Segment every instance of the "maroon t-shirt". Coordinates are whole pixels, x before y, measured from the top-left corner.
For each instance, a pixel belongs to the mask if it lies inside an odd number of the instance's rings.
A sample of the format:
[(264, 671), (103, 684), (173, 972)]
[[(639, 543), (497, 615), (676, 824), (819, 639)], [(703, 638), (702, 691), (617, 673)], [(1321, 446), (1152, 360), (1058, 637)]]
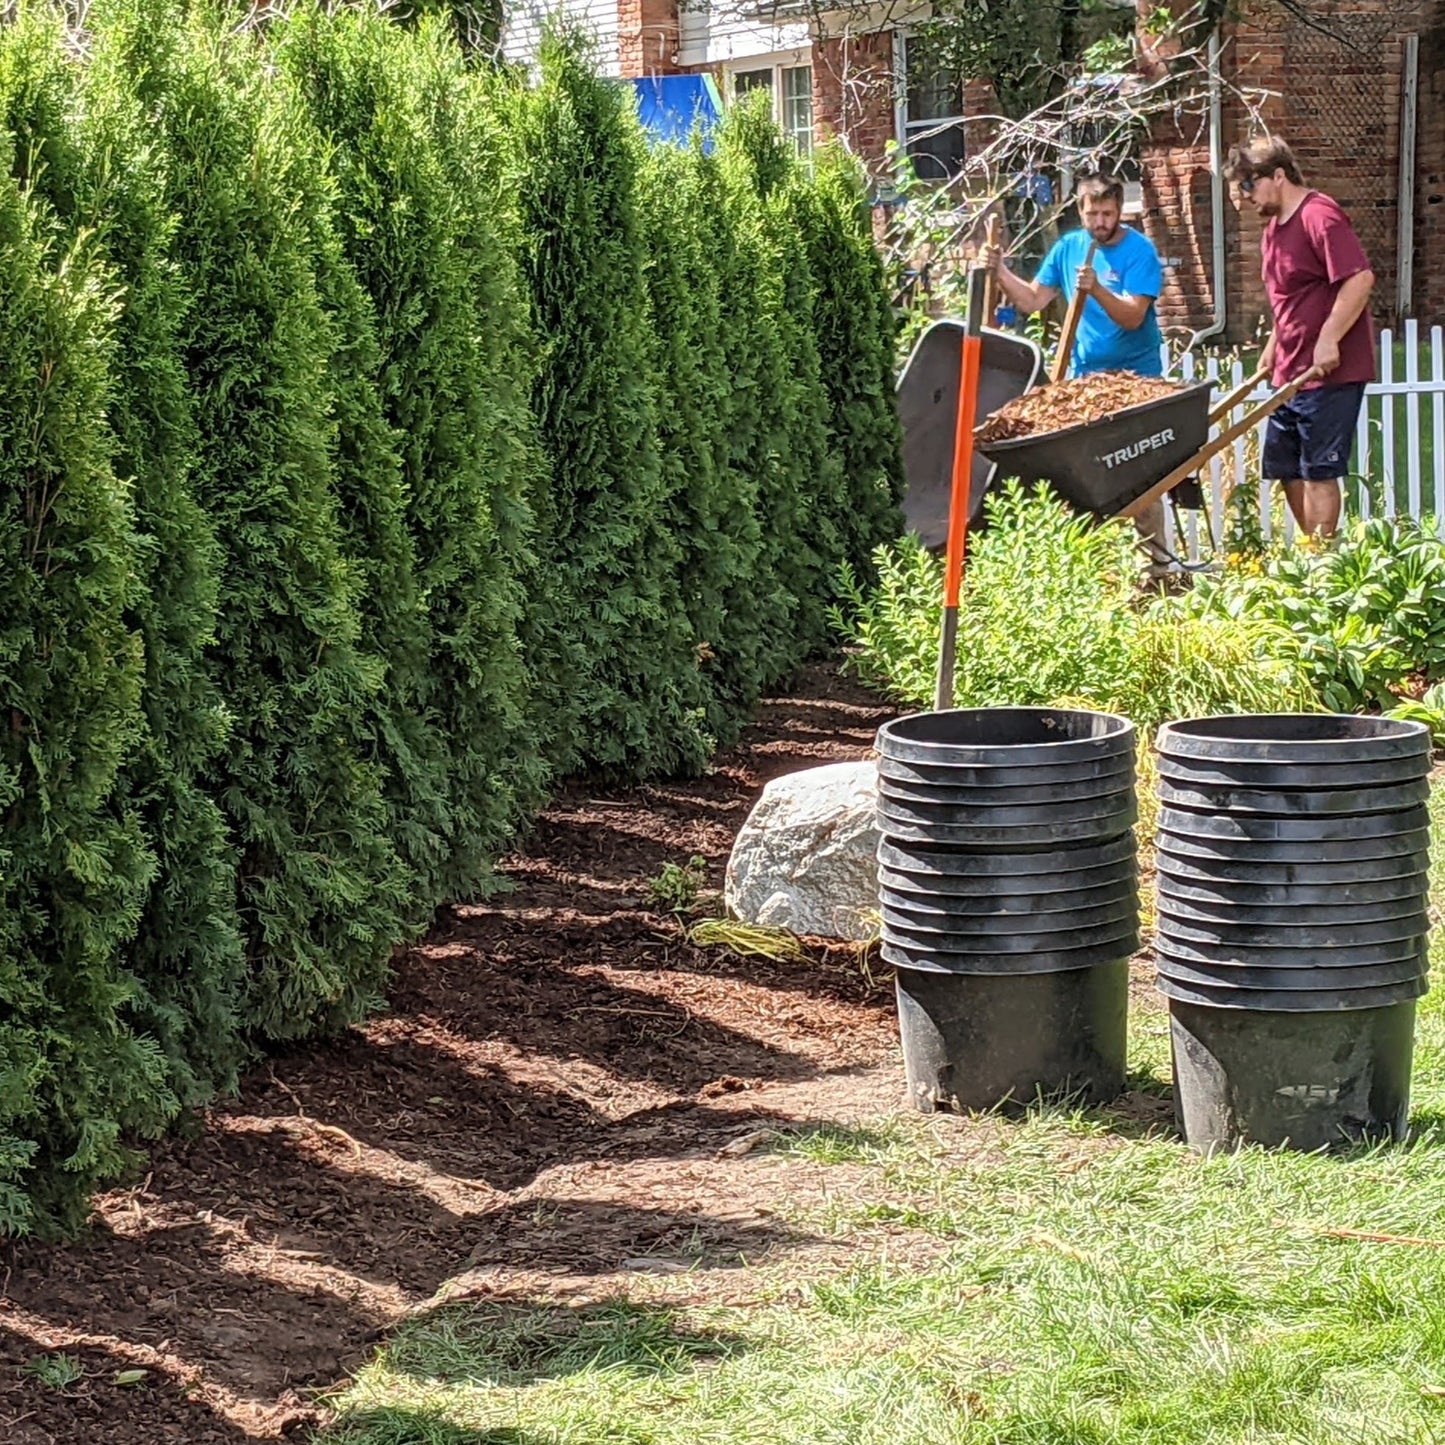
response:
[[(1280, 387), (1310, 368), (1317, 340), (1344, 280), (1371, 268), (1362, 245), (1341, 207), (1330, 197), (1312, 190), (1287, 220), (1271, 219), (1264, 231), (1262, 241), (1262, 274), (1275, 321), (1274, 387)], [(1368, 306), (1340, 342), (1340, 363), (1323, 384), (1367, 383), (1375, 379), (1375, 339)]]

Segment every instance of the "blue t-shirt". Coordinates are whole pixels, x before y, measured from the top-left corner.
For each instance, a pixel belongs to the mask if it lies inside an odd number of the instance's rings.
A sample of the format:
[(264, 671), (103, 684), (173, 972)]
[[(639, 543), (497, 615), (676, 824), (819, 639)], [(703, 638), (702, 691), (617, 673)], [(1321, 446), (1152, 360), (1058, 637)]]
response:
[[(1162, 336), (1155, 307), (1151, 305), (1143, 323), (1133, 331), (1124, 330), (1111, 319), (1092, 296), (1083, 307), (1071, 360), (1070, 375), (1075, 377), (1103, 370), (1125, 370), (1148, 376), (1162, 375)], [(1143, 234), (1125, 227), (1117, 241), (1097, 251), (1093, 267), (1110, 293), (1157, 298), (1162, 286), (1162, 265), (1153, 244)], [(1093, 237), (1082, 228), (1067, 233), (1049, 250), (1035, 279), (1038, 283), (1060, 291), (1066, 303), (1073, 298), (1076, 274), (1084, 261)]]

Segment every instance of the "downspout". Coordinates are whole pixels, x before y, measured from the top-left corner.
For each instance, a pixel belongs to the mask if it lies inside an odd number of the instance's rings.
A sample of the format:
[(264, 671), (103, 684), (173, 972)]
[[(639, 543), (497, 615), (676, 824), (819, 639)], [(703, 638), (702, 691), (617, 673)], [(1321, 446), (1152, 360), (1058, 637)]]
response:
[(1209, 37), (1207, 57), (1209, 80), (1209, 116), (1211, 187), (1213, 319), (1209, 324), (1191, 335), (1185, 349), (1188, 353), (1201, 341), (1220, 335), (1226, 326), (1226, 258), (1224, 228), (1225, 196), (1222, 109), (1222, 83), (1220, 73), (1220, 33), (1217, 27)]

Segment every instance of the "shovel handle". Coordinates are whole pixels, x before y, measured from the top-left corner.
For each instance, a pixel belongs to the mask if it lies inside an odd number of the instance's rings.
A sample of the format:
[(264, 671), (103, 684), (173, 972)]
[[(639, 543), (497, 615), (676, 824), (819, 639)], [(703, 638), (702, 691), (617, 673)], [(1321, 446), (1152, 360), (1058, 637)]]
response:
[[(1084, 306), (1088, 298), (1077, 286), (1068, 308), (1050, 374), (1050, 382), (1055, 384), (1062, 380), (1067, 372), (1076, 335)], [(1084, 268), (1092, 266), (1098, 249), (1097, 242), (1091, 242), (1083, 264)]]
[[(998, 284), (995, 276), (990, 269), (985, 282), (983, 312), (983, 325), (992, 326), (998, 302), (997, 298)], [(1000, 244), (1001, 222), (998, 212), (992, 212), (987, 219), (985, 231), (985, 249), (995, 249)]]

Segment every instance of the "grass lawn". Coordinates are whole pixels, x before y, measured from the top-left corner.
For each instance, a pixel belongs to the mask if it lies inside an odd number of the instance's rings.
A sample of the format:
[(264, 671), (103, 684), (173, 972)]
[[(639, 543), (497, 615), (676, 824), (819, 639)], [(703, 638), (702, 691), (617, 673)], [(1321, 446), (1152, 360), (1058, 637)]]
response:
[[(775, 1138), (771, 1147), (837, 1186), (798, 1190), (789, 1222), (838, 1242), (843, 1263), (826, 1270), (780, 1261), (682, 1276), (638, 1276), (613, 1296), (583, 1305), (459, 1306), (419, 1318), (396, 1334), (337, 1403), (343, 1415), (323, 1445), (984, 1445), (1331, 1445), (1445, 1441), (1445, 1247), (1333, 1237), (1326, 1230), (1350, 1229), (1445, 1242), (1445, 1004), (1437, 993), (1424, 1001), (1418, 1030), (1412, 1143), (1336, 1157), (1246, 1152), (1203, 1161), (1136, 1105), (1128, 1114), (1040, 1108), (1021, 1120), (889, 1116), (848, 1129), (828, 1128)], [(1165, 1095), (1169, 1072), (1166, 1018), (1152, 995), (1135, 998), (1131, 1060), (1144, 1100)], [(1437, 899), (1445, 882), (1445, 788), (1435, 795)]]

